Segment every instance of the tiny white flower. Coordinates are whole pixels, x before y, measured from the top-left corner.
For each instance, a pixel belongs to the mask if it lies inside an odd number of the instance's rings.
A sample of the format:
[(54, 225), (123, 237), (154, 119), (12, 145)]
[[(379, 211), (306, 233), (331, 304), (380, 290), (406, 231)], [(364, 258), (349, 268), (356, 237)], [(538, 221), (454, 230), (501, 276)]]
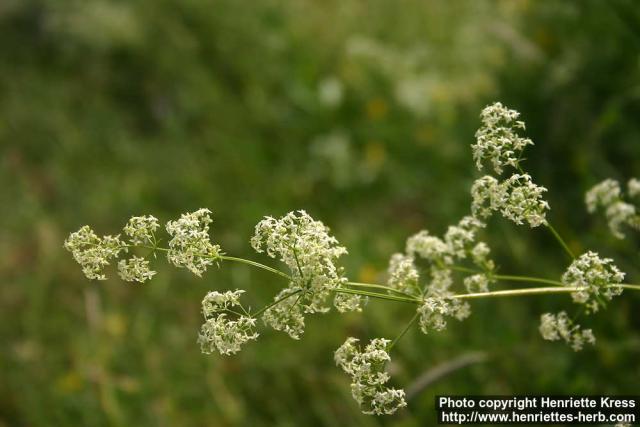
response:
[(434, 262), (442, 261), (447, 263), (451, 263), (451, 258), (449, 254), (449, 247), (443, 240), (435, 236), (430, 235), (428, 231), (423, 230), (408, 238), (406, 244), (406, 252), (410, 255), (416, 255), (424, 259)]
[(486, 271), (492, 271), (495, 269), (495, 265), (494, 261), (489, 258), (490, 250), (489, 246), (484, 242), (480, 242), (475, 245), (471, 251), (471, 258), (474, 264), (482, 269)]
[(318, 90), (318, 95), (320, 102), (328, 107), (337, 107), (341, 103), (343, 96), (343, 87), (342, 83), (338, 78), (334, 77), (330, 77), (322, 80), (319, 85)]
[(526, 222), (532, 227), (546, 224), (546, 213), (549, 209), (549, 205), (542, 197), (543, 193), (548, 190), (544, 187), (534, 184), (528, 174), (514, 174), (500, 185), (504, 186), (507, 194), (503, 204), (500, 208), (502, 215), (506, 218), (520, 225)]
[(441, 331), (445, 329), (447, 325), (446, 318), (451, 312), (449, 302), (443, 298), (430, 297), (425, 299), (423, 304), (418, 309), (418, 313), (420, 313), (419, 325), (423, 333), (427, 334), (431, 331)]
[[(291, 212), (281, 218), (266, 217), (256, 225), (254, 235), (251, 240), (251, 245), (258, 252), (266, 252), (268, 256), (280, 259), (290, 270), (291, 280), (285, 292), (300, 292), (293, 300), (287, 299), (285, 303), (273, 307), (265, 313), (265, 321), (276, 329), (284, 331), (297, 340), (304, 329), (303, 313), (324, 313), (330, 309), (328, 299), (334, 289), (347, 282), (342, 268), (336, 265), (338, 258), (347, 253), (346, 248), (340, 246), (336, 238), (329, 234), (329, 229), (321, 222), (315, 220), (303, 210), (295, 212)], [(340, 297), (338, 303), (340, 309), (347, 309), (361, 299)], [(291, 304), (300, 305), (300, 308), (293, 307), (285, 311), (283, 307)], [(290, 321), (290, 325), (285, 324)]]
[(125, 243), (119, 239), (119, 236), (109, 236), (98, 237), (90, 227), (85, 225), (77, 231), (70, 234), (64, 243), (64, 247), (71, 252), (73, 257), (81, 266), (83, 272), (88, 279), (106, 280), (106, 276), (103, 269), (110, 264), (110, 260), (117, 258), (121, 251), (127, 252), (127, 247)]
[(630, 197), (636, 197), (640, 195), (640, 180), (636, 178), (632, 178), (628, 181), (627, 188), (627, 192)]
[(285, 288), (273, 300), (279, 300), (288, 295), (292, 295), (265, 311), (262, 317), (265, 324), (276, 330), (287, 333), (293, 339), (298, 340), (304, 332), (305, 326), (305, 320), (303, 312), (303, 308), (299, 303), (300, 295), (295, 295), (291, 289)]
[(562, 284), (569, 287), (576, 287), (580, 289), (571, 293), (574, 302), (585, 305), (588, 312), (594, 312), (598, 311), (599, 307), (604, 305), (603, 298), (610, 301), (613, 297), (622, 294), (622, 288), (616, 287), (611, 287), (610, 285), (620, 284), (624, 281), (625, 274), (618, 269), (613, 263), (613, 260), (608, 258), (600, 258), (596, 252), (589, 251), (572, 262), (562, 277)]
[(335, 351), (334, 358), (335, 362), (346, 373), (351, 376), (352, 382), (351, 387), (352, 395), (360, 406), (364, 414), (382, 415), (395, 413), (398, 409), (406, 406), (404, 390), (385, 387), (391, 376), (384, 370), (385, 364), (391, 359), (386, 349), (390, 341), (382, 338), (373, 339), (363, 350), (357, 345), (358, 339), (350, 337)]
[(403, 292), (415, 293), (420, 291), (419, 286), (419, 274), (414, 262), (414, 257), (410, 255), (406, 255), (401, 253), (396, 253), (391, 256), (389, 263), (388, 272), (389, 277), (387, 282), (388, 286)]
[(476, 239), (478, 230), (481, 228), (485, 227), (485, 224), (472, 216), (464, 216), (456, 226), (449, 226), (444, 238), (444, 240), (447, 245), (449, 254), (458, 259), (465, 259), (470, 251)]
[(118, 267), (119, 276), (125, 281), (133, 282), (136, 281), (142, 283), (152, 278), (157, 273), (149, 268), (149, 261), (141, 257), (133, 256), (127, 260), (119, 260)]
[(147, 216), (143, 216), (131, 217), (127, 224), (125, 226), (123, 230), (128, 237), (129, 235), (132, 245), (153, 245), (155, 242), (155, 231), (158, 229), (159, 225), (158, 219), (153, 216), (149, 215)]
[(437, 266), (432, 266), (430, 270), (430, 281), (427, 287), (427, 295), (432, 296), (439, 296), (437, 297), (447, 296), (451, 294), (449, 290), (453, 283), (452, 272), (450, 269)]
[(482, 169), (484, 161), (490, 161), (496, 173), (501, 174), (505, 165), (517, 168), (524, 148), (528, 145), (534, 145), (530, 139), (519, 136), (518, 132), (526, 128), (524, 122), (518, 121), (519, 113), (505, 107), (498, 102), (484, 108), (481, 114), (482, 125), (476, 133), (476, 143), (472, 145), (473, 155), (477, 168)]
[(362, 308), (363, 304), (367, 301), (367, 297), (363, 297), (359, 295), (354, 294), (340, 293), (335, 294), (333, 304), (337, 311), (341, 313), (352, 312), (362, 312)]
[[(602, 208), (608, 221), (608, 225), (613, 235), (617, 238), (622, 239), (625, 237), (623, 231), (623, 225), (627, 225), (640, 230), (640, 215), (638, 215), (634, 205), (624, 202), (622, 196), (620, 186), (618, 182), (612, 179), (606, 179), (593, 187), (585, 194), (585, 201), (588, 211), (594, 213), (598, 208)], [(633, 177), (628, 183), (628, 192), (630, 197), (636, 196), (640, 190), (640, 182)]]
[(177, 267), (182, 267), (186, 268), (199, 277), (205, 272), (208, 266), (212, 264), (220, 255), (220, 246), (211, 243), (209, 235), (209, 225), (212, 221), (210, 215), (210, 211), (204, 208), (190, 213), (182, 214), (178, 220), (167, 222), (166, 227), (167, 231), (172, 237), (169, 243), (169, 251), (167, 255), (168, 260)]
[(613, 235), (617, 238), (622, 239), (625, 237), (621, 227), (626, 224), (631, 225), (635, 225), (636, 211), (635, 207), (631, 204), (620, 201), (616, 201), (609, 205), (605, 214), (608, 220), (608, 225)]
[(234, 291), (227, 291), (223, 292), (213, 291), (209, 292), (202, 301), (202, 313), (205, 318), (211, 317), (215, 313), (229, 309), (235, 306), (241, 306), (240, 299), (241, 295), (246, 291), (239, 289)]
[[(256, 319), (245, 312), (239, 300), (243, 290), (221, 292), (214, 291), (209, 292), (202, 301), (202, 311), (205, 321), (201, 328), (198, 341), (204, 354), (210, 354), (216, 351), (223, 355), (236, 354), (246, 342), (257, 339), (259, 334), (254, 331)], [(238, 313), (233, 307), (238, 307), (242, 313)]]
[(469, 293), (483, 293), (489, 291), (489, 285), (490, 281), (486, 274), (475, 274), (465, 278), (463, 282), (465, 287)]
[(607, 207), (616, 201), (620, 200), (621, 195), (621, 191), (619, 183), (612, 179), (607, 179), (592, 187), (586, 194), (585, 197), (585, 201), (588, 211), (592, 213), (595, 212), (598, 207)]
[(494, 211), (498, 211), (505, 203), (507, 195), (504, 188), (496, 178), (487, 175), (475, 180), (471, 188), (472, 203), (471, 208), (472, 214), (479, 218), (487, 218), (491, 216)]
[(550, 209), (548, 203), (543, 198), (543, 194), (547, 189), (532, 182), (530, 175), (526, 174), (514, 174), (501, 182), (490, 176), (485, 176), (476, 180), (471, 188), (472, 202), (471, 209), (474, 216), (481, 218), (487, 218), (495, 211), (499, 211), (504, 217), (520, 225), (526, 222), (533, 228), (546, 223), (546, 212)]
[(543, 339), (552, 341), (563, 340), (572, 347), (573, 351), (581, 351), (585, 343), (595, 345), (595, 337), (591, 329), (586, 329), (582, 330), (579, 325), (573, 323), (566, 313), (563, 311), (557, 314), (547, 313), (541, 315), (539, 330)]

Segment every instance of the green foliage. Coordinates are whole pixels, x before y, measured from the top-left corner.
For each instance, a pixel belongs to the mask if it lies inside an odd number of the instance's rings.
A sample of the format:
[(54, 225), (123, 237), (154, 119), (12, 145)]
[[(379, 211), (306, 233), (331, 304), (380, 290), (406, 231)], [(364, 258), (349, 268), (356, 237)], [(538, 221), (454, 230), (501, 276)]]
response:
[[(426, 425), (434, 423), (433, 398), (436, 394), (565, 393), (635, 393), (640, 379), (639, 297), (631, 294), (612, 302), (602, 316), (587, 319), (600, 343), (579, 353), (539, 339), (537, 327), (540, 311), (559, 311), (570, 302), (542, 296), (525, 301), (487, 300), (474, 302), (473, 318), (438, 335), (410, 331), (394, 349), (392, 377), (401, 384), (410, 384), (418, 374), (469, 351), (486, 351), (488, 360), (444, 378), (409, 400), (409, 409), (384, 419), (365, 417), (351, 401), (349, 385), (330, 357), (346, 336), (394, 336), (414, 310), (372, 300), (364, 314), (309, 319), (305, 336), (297, 343), (274, 331), (233, 358), (200, 354), (196, 343), (201, 320), (200, 301), (209, 290), (250, 289), (255, 308), (271, 300), (280, 283), (272, 276), (236, 265), (210, 269), (202, 279), (162, 266), (151, 284), (124, 284), (117, 278), (89, 284), (61, 246), (66, 234), (91, 221), (100, 236), (124, 226), (117, 219), (151, 213), (163, 222), (205, 205), (214, 212), (216, 239), (229, 254), (248, 255), (253, 225), (265, 214), (278, 216), (299, 207), (325, 222), (351, 253), (343, 258), (349, 278), (372, 281), (382, 279), (389, 255), (402, 249), (404, 238), (424, 227), (442, 235), (445, 226), (468, 212), (470, 184), (475, 175), (470, 149), (482, 106), (497, 99), (523, 113), (534, 146), (527, 151), (526, 170), (548, 190), (552, 220), (576, 254), (591, 248), (614, 258), (631, 279), (640, 278), (637, 233), (621, 240), (610, 237), (605, 220), (587, 215), (582, 194), (592, 185), (609, 176), (623, 182), (640, 171), (639, 78), (640, 15), (633, 1), (596, 2), (472, 1), (327, 2), (258, 0), (249, 3), (153, 0), (89, 1), (8, 0), (0, 4), (0, 193), (0, 277), (0, 425), (378, 425)], [(500, 270), (557, 278), (570, 261), (557, 255), (556, 242), (544, 230), (528, 232), (503, 220), (494, 220), (493, 255)]]

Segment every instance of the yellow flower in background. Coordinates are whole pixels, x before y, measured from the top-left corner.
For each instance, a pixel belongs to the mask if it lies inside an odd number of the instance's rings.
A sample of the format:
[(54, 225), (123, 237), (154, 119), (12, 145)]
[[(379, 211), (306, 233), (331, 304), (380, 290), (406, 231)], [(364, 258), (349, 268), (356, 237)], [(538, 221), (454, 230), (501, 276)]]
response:
[(373, 121), (381, 120), (387, 115), (389, 108), (387, 103), (384, 99), (380, 98), (374, 98), (367, 103), (366, 108), (366, 113), (368, 118)]
[(387, 157), (386, 149), (384, 145), (380, 142), (374, 141), (370, 141), (365, 147), (364, 157), (366, 166), (370, 169), (375, 170), (379, 169), (385, 161)]

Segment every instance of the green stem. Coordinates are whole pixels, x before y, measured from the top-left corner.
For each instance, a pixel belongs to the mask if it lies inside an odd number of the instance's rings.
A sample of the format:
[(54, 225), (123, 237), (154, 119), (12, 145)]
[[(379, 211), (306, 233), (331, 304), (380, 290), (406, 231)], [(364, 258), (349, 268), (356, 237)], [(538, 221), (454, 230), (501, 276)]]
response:
[[(250, 260), (242, 258), (224, 255), (219, 255), (215, 256), (202, 254), (193, 254), (202, 258), (206, 258), (214, 260), (223, 260), (242, 263), (259, 268), (263, 269), (272, 273), (280, 276), (288, 280), (291, 280), (291, 277), (287, 274), (283, 272), (263, 264)], [(165, 252), (170, 252), (170, 249), (166, 248), (149, 246), (145, 245), (138, 246), (138, 247)], [(127, 247), (136, 247), (131, 245), (127, 245)]]
[(625, 289), (639, 290), (640, 292), (640, 285), (632, 284), (619, 284), (621, 285), (616, 285), (617, 287)]
[(394, 301), (411, 303), (416, 304), (420, 304), (421, 300), (414, 298), (408, 298), (392, 295), (378, 293), (360, 290), (356, 290), (341, 287), (333, 290), (333, 291), (339, 293), (343, 293), (352, 294), (387, 300)]
[(280, 276), (288, 280), (291, 280), (291, 277), (287, 274), (281, 271), (265, 265), (260, 263), (242, 258), (223, 255), (221, 255), (215, 258), (218, 259), (225, 260), (229, 261), (242, 263), (263, 269), (272, 273)]
[[(526, 276), (508, 275), (490, 274), (489, 272), (490, 277), (498, 280), (527, 282), (547, 284), (559, 286), (563, 286), (562, 282), (549, 279), (534, 277)], [(481, 273), (486, 273), (482, 271), (464, 267), (456, 266), (448, 266), (451, 270), (474, 274)]]
[[(565, 287), (561, 282), (542, 278), (524, 276), (504, 275), (493, 275), (497, 280), (532, 282), (554, 285), (554, 287), (545, 287), (505, 290), (481, 293), (455, 295), (450, 298), (457, 299), (476, 299), (490, 297), (502, 297), (547, 294), (569, 293), (582, 289), (578, 287)], [(394, 292), (401, 295), (393, 295), (341, 287), (333, 290), (334, 292), (352, 294), (393, 301), (418, 304), (423, 300), (384, 285), (352, 282), (348, 282), (347, 286), (375, 288)], [(223, 255), (216, 256), (200, 255), (209, 258), (241, 263), (263, 269), (291, 281), (290, 275), (276, 269), (254, 261), (242, 258)], [(301, 288), (271, 303), (253, 314), (255, 318), (268, 309), (288, 298), (301, 292)], [(640, 291), (640, 285), (634, 284), (617, 284), (608, 286)], [(551, 225), (547, 223), (548, 227), (562, 244), (568, 254), (573, 255), (562, 239)], [(453, 270), (470, 273), (478, 273), (479, 271), (465, 267), (451, 266)], [(148, 249), (169, 252), (169, 249), (149, 246), (140, 246)], [(412, 320), (406, 329), (410, 328), (415, 319)], [(407, 332), (403, 331), (400, 337)], [(399, 339), (397, 338), (392, 345)]]
[(523, 276), (505, 275), (492, 275), (491, 277), (499, 280), (512, 281), (518, 281), (547, 284), (559, 286), (563, 286), (563, 283), (549, 279), (540, 278), (534, 277)]
[[(482, 273), (486, 273), (483, 271), (460, 266), (447, 266), (443, 268), (446, 268), (455, 271), (463, 272), (468, 273), (475, 274)], [(495, 277), (495, 276), (496, 275), (492, 276)]]
[(265, 306), (251, 316), (256, 318), (258, 317), (263, 313), (270, 308), (291, 297), (303, 291), (301, 290), (303, 289), (298, 289), (282, 297), (277, 299), (271, 303)]
[(395, 289), (391, 287), (382, 285), (365, 283), (353, 282), (347, 282), (346, 285), (348, 286), (373, 288), (386, 290), (392, 292), (411, 298), (415, 297), (414, 296), (399, 290)]
[(581, 290), (581, 287), (539, 287), (535, 288), (516, 289), (496, 291), (480, 293), (461, 294), (452, 296), (453, 299), (476, 299), (490, 297), (504, 297), (528, 295), (549, 294), (567, 293), (574, 292)]
[(409, 322), (397, 337), (391, 342), (387, 348), (389, 352), (395, 345), (409, 330), (418, 319), (419, 317), (419, 313), (417, 310), (416, 312), (412, 318)]
[(575, 256), (564, 240), (556, 230), (551, 224), (552, 223), (548, 222), (546, 224), (547, 229), (549, 229), (556, 239), (564, 249), (569, 256), (573, 259), (575, 259)]
[(292, 249), (294, 256), (295, 261), (301, 278), (304, 280), (304, 276), (299, 261), (295, 247), (292, 248)]

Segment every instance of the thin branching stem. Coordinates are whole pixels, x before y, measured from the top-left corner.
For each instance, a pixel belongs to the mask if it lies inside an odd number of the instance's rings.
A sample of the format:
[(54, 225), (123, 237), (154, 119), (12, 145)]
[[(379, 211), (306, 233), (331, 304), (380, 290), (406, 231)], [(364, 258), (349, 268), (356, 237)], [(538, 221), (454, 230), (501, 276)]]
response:
[[(460, 294), (449, 297), (455, 299), (472, 299), (550, 294), (558, 294), (575, 292), (582, 289), (578, 287), (566, 287), (559, 281), (537, 277), (510, 275), (492, 275), (496, 280), (516, 281), (554, 285), (554, 287), (543, 287), (503, 290), (479, 293)], [(415, 297), (384, 285), (369, 283), (347, 282), (345, 287), (340, 287), (333, 290), (334, 292), (366, 296), (379, 299), (416, 304), (422, 304), (422, 298)], [(279, 270), (254, 261), (238, 257), (223, 255), (216, 256), (206, 255), (199, 255), (216, 260), (223, 260), (242, 263), (268, 271), (286, 279), (291, 280), (289, 275)], [(253, 314), (256, 318), (265, 311), (292, 296), (302, 292), (301, 288), (274, 301)], [(640, 285), (634, 284), (613, 284), (608, 286), (640, 291)], [(477, 273), (480, 271), (460, 266), (447, 266), (452, 270), (470, 273)], [(351, 287), (362, 288), (381, 289), (394, 292), (399, 295), (386, 294), (359, 289), (355, 289)], [(394, 342), (401, 338), (412, 325), (417, 317), (415, 316)], [(170, 249), (148, 246), (141, 246), (145, 248), (167, 252)], [(558, 240), (563, 242), (558, 234)], [(566, 250), (570, 253), (567, 246)], [(549, 228), (553, 230), (550, 224)]]
[(368, 296), (374, 298), (393, 301), (411, 303), (416, 304), (420, 304), (421, 300), (417, 298), (410, 298), (392, 295), (379, 293), (340, 287), (332, 290), (337, 293), (356, 294), (354, 295)]
[(443, 264), (442, 268), (450, 269), (450, 270), (468, 273), (473, 274), (481, 273), (485, 273), (485, 271), (477, 269), (467, 268), (467, 267), (451, 265), (452, 266), (444, 266)]
[(581, 290), (581, 287), (538, 287), (534, 288), (515, 289), (486, 292), (478, 293), (460, 294), (449, 297), (455, 299), (475, 299), (495, 297), (526, 296), (527, 295), (554, 294), (575, 292)]
[(519, 281), (537, 283), (547, 284), (559, 286), (563, 286), (562, 282), (549, 279), (534, 277), (525, 276), (507, 275), (494, 275), (496, 274), (490, 276), (498, 280), (511, 281)]
[[(289, 280), (292, 278), (287, 274), (281, 271), (263, 264), (250, 260), (243, 258), (224, 255), (216, 255), (194, 254), (196, 256), (213, 260), (226, 260), (226, 261), (242, 263), (265, 270)], [(149, 246), (138, 246), (155, 251), (170, 252), (170, 249), (166, 248)], [(127, 247), (137, 247), (132, 245), (127, 245)]]
[(560, 244), (568, 255), (573, 259), (575, 259), (575, 255), (574, 254), (568, 246), (564, 239), (563, 239), (557, 231), (551, 224), (550, 222), (546, 222), (546, 226), (548, 230), (552, 233), (555, 238)]
[(387, 348), (389, 352), (395, 345), (410, 329), (419, 318), (420, 313), (417, 311), (405, 327), (395, 339), (391, 342)]
[(291, 277), (287, 274), (281, 271), (265, 265), (260, 263), (242, 258), (223, 255), (214, 258), (227, 261), (243, 263), (249, 265), (268, 271), (272, 273), (280, 276), (288, 280), (291, 280)]
[(346, 284), (347, 286), (356, 287), (364, 287), (368, 288), (381, 289), (396, 293), (410, 298), (413, 298), (414, 296), (394, 288), (388, 286), (376, 284), (363, 283), (355, 282), (347, 282)]
[(302, 289), (298, 289), (282, 297), (277, 299), (271, 303), (267, 305), (255, 312), (252, 316), (257, 318), (267, 310), (272, 307), (289, 298), (303, 291)]
[(637, 290), (640, 291), (640, 285), (632, 284), (619, 284), (621, 285), (617, 285), (617, 287), (625, 289)]

